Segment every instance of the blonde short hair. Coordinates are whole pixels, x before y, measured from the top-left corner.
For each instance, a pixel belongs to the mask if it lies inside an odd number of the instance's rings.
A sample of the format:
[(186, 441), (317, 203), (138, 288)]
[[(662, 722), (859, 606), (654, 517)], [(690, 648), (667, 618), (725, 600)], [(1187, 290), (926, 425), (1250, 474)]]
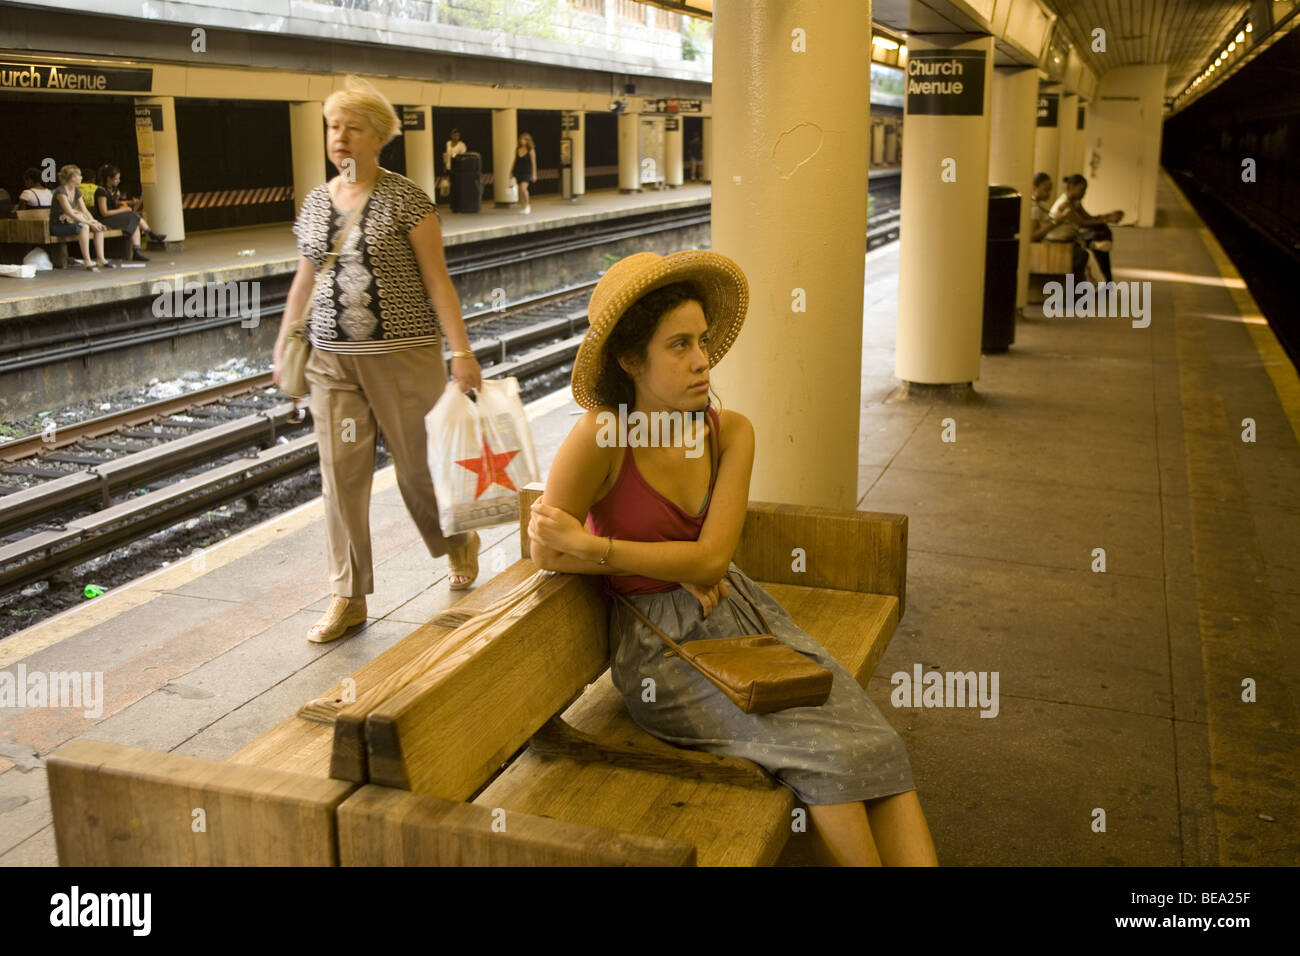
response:
[(323, 113), (327, 119), (332, 112), (345, 111), (356, 113), (367, 120), (385, 146), (401, 133), (402, 125), (397, 113), (389, 101), (369, 82), (355, 75), (348, 75), (345, 79), (345, 89), (333, 92), (323, 103)]
[(65, 184), (74, 176), (81, 172), (80, 167), (72, 164), (68, 164), (60, 168), (58, 175), (59, 184)]

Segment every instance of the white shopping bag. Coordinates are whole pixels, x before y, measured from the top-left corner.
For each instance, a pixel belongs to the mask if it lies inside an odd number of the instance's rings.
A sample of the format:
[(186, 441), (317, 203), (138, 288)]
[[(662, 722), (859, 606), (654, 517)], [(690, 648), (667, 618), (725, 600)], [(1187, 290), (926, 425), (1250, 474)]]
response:
[(540, 479), (530, 431), (515, 378), (483, 381), (475, 402), (452, 380), (425, 419), (429, 468), (437, 496), (440, 527), (446, 536), (480, 528), (518, 521), (518, 491), (526, 484)]

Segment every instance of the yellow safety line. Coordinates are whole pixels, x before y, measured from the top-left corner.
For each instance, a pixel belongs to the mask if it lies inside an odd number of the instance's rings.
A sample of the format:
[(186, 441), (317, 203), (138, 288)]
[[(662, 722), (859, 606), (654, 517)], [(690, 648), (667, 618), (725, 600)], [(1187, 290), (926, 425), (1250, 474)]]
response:
[[(1222, 395), (1211, 371), (1203, 320), (1178, 329), (1176, 335), (1187, 463), (1197, 625), (1200, 633), (1210, 780), (1213, 790), (1211, 809), (1217, 837), (1214, 857), (1220, 866), (1276, 861), (1277, 844), (1251, 817), (1279, 798), (1279, 790), (1270, 787), (1266, 752), (1242, 746), (1242, 740), (1254, 740), (1258, 748), (1272, 729), (1294, 726), (1288, 690), (1276, 682), (1284, 652), (1279, 629), (1263, 579), (1267, 570), (1253, 520), (1230, 506), (1242, 483), (1234, 445), (1235, 432), (1228, 421)], [(1199, 224), (1198, 231), (1271, 378), (1287, 418), (1300, 442), (1300, 380), (1224, 251), (1167, 173), (1163, 174), (1179, 202)], [(1240, 681), (1244, 675), (1258, 678), (1260, 704), (1242, 704)]]
[(1279, 402), (1297, 440), (1300, 445), (1300, 376), (1263, 316), (1245, 283), (1219, 242), (1204, 224), (1177, 184), (1167, 172), (1162, 169), (1162, 174), (1183, 208), (1194, 216), (1199, 223), (1198, 232), (1225, 284), (1259, 354), (1263, 365), (1273, 383)]

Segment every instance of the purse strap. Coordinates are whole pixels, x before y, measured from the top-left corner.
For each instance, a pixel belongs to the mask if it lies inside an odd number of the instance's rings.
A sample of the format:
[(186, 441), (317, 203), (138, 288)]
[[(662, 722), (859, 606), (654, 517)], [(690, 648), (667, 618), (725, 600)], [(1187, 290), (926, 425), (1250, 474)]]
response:
[[(680, 646), (670, 638), (647, 618), (625, 597), (610, 585), (610, 589), (616, 598), (630, 610), (671, 648), (684, 658)], [(713, 473), (710, 484), (710, 499), (716, 483), (720, 454), (718, 429), (714, 429), (714, 433), (710, 437), (710, 442)], [(739, 593), (756, 613), (766, 633), (771, 633), (771, 629), (761, 609), (732, 581), (729, 569), (725, 577), (731, 584), (733, 592)]]
[(348, 235), (365, 208), (375, 188), (387, 172), (380, 166), (376, 177), (335, 237), (327, 256), (327, 260), (316, 272), (316, 277), (302, 313), (290, 330), (290, 334), (300, 332), (306, 325), (320, 284), (329, 268), (328, 261), (330, 257), (337, 258)]

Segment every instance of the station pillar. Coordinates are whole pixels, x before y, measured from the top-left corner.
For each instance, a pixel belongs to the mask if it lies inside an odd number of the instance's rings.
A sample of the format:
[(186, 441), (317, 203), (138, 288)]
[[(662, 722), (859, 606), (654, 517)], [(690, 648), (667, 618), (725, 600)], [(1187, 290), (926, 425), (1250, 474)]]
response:
[(640, 169), (640, 144), (639, 135), (641, 118), (639, 109), (629, 103), (627, 110), (617, 115), (618, 180), (620, 193), (641, 192)]
[(748, 278), (750, 299), (744, 329), (710, 379), (724, 406), (738, 410), (753, 422), (756, 440), (750, 499), (852, 509), (857, 499), (867, 187), (870, 4), (855, 0), (755, 0), (716, 5), (712, 95), (717, 140), (705, 119), (704, 159), (707, 179), (711, 142), (717, 145), (711, 161), (718, 167), (712, 190), (712, 249), (735, 260)]
[(1060, 154), (1060, 103), (1062, 88), (1060, 84), (1047, 84), (1039, 86), (1037, 115), (1033, 153), (1035, 172), (1045, 172), (1053, 178), (1052, 202), (1064, 190), (1059, 176)]
[(941, 42), (914, 35), (909, 40), (904, 126), (908, 142), (902, 160), (899, 303), (895, 375), (909, 385), (967, 385), (979, 377), (983, 326), (982, 314), (988, 205), (988, 177), (993, 41), (991, 36), (951, 37)]
[(665, 131), (664, 135), (665, 151), (665, 184), (669, 187), (680, 187), (683, 183), (683, 128), (684, 119), (679, 115), (670, 115), (665, 118)]
[(416, 128), (404, 129), (403, 134), (407, 177), (416, 183), (436, 202), (437, 198), (434, 145), (432, 135), (431, 106), (402, 107), (403, 126), (408, 124), (412, 116), (416, 117), (414, 124)]
[(325, 132), (322, 100), (289, 103), (291, 147), (295, 212), (299, 210), (309, 192), (326, 179), (326, 161)]
[(569, 138), (572, 142), (572, 161), (571, 170), (572, 196), (577, 197), (585, 194), (585, 112), (580, 111), (565, 112), (563, 116), (567, 122), (573, 124), (571, 129), (562, 129), (561, 136)]
[(495, 206), (500, 207), (513, 205), (518, 199), (518, 192), (511, 187), (512, 170), (518, 145), (517, 116), (517, 108), (494, 108), (492, 112), (493, 192)]
[(1021, 193), (1019, 247), (1017, 279), (1016, 309), (1023, 309), (1027, 302), (1028, 260), (1032, 219), (1034, 163), (1034, 139), (1038, 78), (1035, 68), (1010, 71), (995, 70), (993, 76), (992, 111), (990, 129), (989, 167), (989, 185), (1012, 185)]
[[(1079, 152), (1077, 126), (1078, 95), (1062, 93), (1060, 101), (1058, 129), (1059, 147), (1056, 181), (1058, 185), (1063, 183), (1066, 176), (1082, 172), (1078, 157)], [(1061, 184), (1060, 189), (1065, 189)]]
[[(141, 160), (143, 210), (153, 230), (166, 235), (168, 244), (184, 242), (185, 233), (174, 98), (169, 96), (136, 98), (135, 103), (142, 110), (137, 113), (137, 143)], [(152, 159), (146, 156), (147, 149), (152, 149)], [(144, 115), (143, 108), (149, 108), (148, 118)], [(146, 172), (147, 164), (153, 168)]]
[(702, 181), (708, 183), (712, 181), (712, 116), (704, 116), (701, 122), (701, 168), (700, 173)]

